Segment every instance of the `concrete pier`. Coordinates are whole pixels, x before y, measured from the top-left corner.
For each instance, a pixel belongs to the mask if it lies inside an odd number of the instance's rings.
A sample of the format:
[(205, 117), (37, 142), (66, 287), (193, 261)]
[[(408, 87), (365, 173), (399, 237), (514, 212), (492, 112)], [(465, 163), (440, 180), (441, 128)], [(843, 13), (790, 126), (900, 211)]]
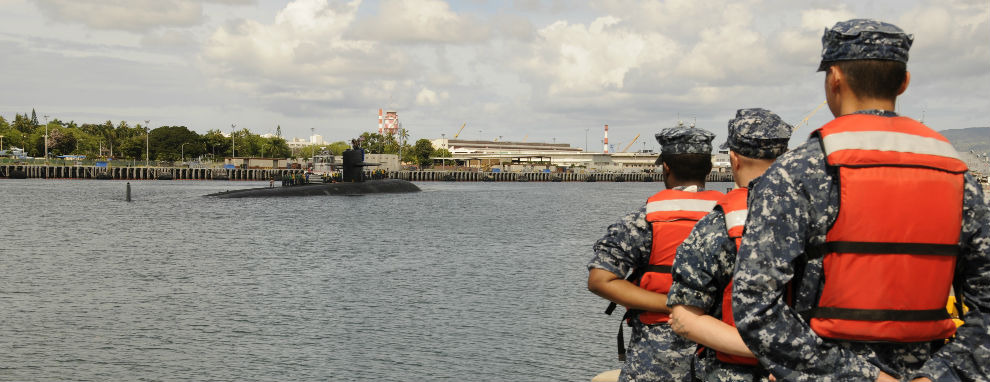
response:
[[(465, 181), (469, 182), (486, 181), (504, 182), (509, 181), (560, 182), (584, 182), (589, 181), (612, 182), (648, 182), (652, 181), (659, 182), (663, 180), (662, 174), (644, 173), (554, 173), (539, 172), (527, 173), (512, 173), (508, 172), (502, 173), (453, 171), (401, 171), (389, 173), (387, 177), (412, 181)], [(732, 182), (732, 175), (728, 172), (712, 172), (706, 180), (710, 182)]]
[(26, 174), (28, 178), (59, 179), (104, 179), (127, 180), (150, 180), (171, 178), (177, 180), (214, 180), (212, 179), (262, 181), (302, 172), (297, 169), (224, 169), (202, 168), (148, 167), (112, 167), (78, 166), (26, 165), (6, 164), (0, 166), (0, 177), (8, 177), (20, 171)]
[[(300, 169), (224, 169), (202, 168), (148, 167), (115, 167), (31, 165), (5, 164), (0, 166), (0, 178), (9, 178), (21, 171), (29, 178), (58, 179), (104, 179), (127, 180), (155, 180), (160, 178), (178, 180), (209, 180), (262, 181), (302, 173)], [(536, 172), (480, 172), (458, 171), (393, 171), (385, 174), (386, 179), (399, 179), (413, 182), (436, 181), (475, 182), (516, 182), (521, 181), (544, 182), (659, 182), (663, 180), (662, 174), (648, 173), (558, 173)], [(732, 182), (731, 172), (712, 172), (708, 177), (708, 182)], [(373, 170), (365, 171), (365, 176), (370, 179), (373, 175)]]

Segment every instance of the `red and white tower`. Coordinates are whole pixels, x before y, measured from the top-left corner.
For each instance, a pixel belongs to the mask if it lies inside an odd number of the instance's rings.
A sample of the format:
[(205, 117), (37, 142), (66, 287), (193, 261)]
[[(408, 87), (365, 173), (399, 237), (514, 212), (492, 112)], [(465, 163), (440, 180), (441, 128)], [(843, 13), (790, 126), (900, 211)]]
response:
[(393, 111), (385, 112), (383, 115), (383, 109), (380, 108), (378, 117), (379, 121), (378, 129), (378, 133), (382, 135), (392, 134), (393, 135), (397, 134), (400, 127), (400, 124), (397, 116), (397, 112)]
[(604, 144), (604, 148), (603, 153), (608, 153), (609, 151), (608, 138), (608, 126), (606, 123), (604, 126), (604, 138), (603, 142)]
[(383, 134), (383, 109), (379, 108), (378, 123), (378, 134)]

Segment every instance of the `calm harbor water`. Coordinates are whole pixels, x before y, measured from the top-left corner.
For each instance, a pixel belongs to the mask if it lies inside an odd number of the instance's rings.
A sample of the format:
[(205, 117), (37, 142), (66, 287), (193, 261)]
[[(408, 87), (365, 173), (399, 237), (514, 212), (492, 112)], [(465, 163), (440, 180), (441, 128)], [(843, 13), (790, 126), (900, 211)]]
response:
[[(602, 315), (606, 303), (585, 289), (592, 243), (620, 216), (639, 207), (662, 183), (419, 183), (422, 193), (398, 195), (251, 199), (215, 199), (202, 196), (223, 190), (264, 186), (267, 182), (167, 181), (132, 182), (133, 203), (124, 202), (125, 181), (42, 180), (0, 180), (0, 265), (0, 380), (365, 380), (388, 381), (441, 380), (533, 380), (586, 381), (599, 372), (617, 367), (614, 338), (619, 318)], [(708, 188), (724, 191), (730, 184), (716, 183)]]

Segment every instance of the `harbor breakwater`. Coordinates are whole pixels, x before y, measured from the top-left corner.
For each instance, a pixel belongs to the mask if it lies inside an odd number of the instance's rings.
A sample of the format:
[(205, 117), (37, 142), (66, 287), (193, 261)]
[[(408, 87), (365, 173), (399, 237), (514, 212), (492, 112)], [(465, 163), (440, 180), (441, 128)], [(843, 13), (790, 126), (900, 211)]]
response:
[[(116, 167), (33, 165), (10, 164), (12, 165), (0, 165), (0, 177), (9, 178), (79, 179), (152, 180), (159, 179), (192, 180), (230, 180), (261, 181), (304, 173), (299, 169), (231, 169), (168, 167)], [(503, 182), (531, 181), (538, 182), (639, 182), (662, 181), (662, 174), (650, 173), (576, 173), (441, 171), (387, 171), (383, 176), (370, 171), (365, 172), (366, 178), (380, 177), (410, 181)], [(712, 172), (708, 177), (708, 182), (732, 182), (731, 172)]]
[(0, 165), (0, 177), (40, 178), (53, 179), (106, 179), (129, 180), (177, 179), (200, 180), (266, 180), (302, 172), (302, 170), (282, 169), (231, 169), (197, 168), (155, 167), (119, 167), (71, 166), (36, 165)]

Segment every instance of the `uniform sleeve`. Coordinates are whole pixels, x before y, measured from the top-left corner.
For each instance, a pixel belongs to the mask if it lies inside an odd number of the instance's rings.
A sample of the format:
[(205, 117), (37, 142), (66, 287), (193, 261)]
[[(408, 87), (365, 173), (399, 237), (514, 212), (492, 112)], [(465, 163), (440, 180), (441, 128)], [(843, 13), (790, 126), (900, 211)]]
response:
[(720, 269), (719, 259), (725, 258), (729, 249), (725, 246), (730, 243), (725, 225), (724, 215), (719, 209), (710, 213), (698, 222), (683, 243), (678, 247), (672, 270), (673, 284), (668, 294), (667, 306), (682, 305), (696, 306), (709, 313), (720, 297), (722, 288), (727, 284), (721, 275), (727, 273)]
[(785, 291), (795, 272), (795, 260), (800, 257), (811, 234), (809, 230), (820, 214), (828, 208), (827, 198), (813, 198), (809, 196), (827, 192), (828, 182), (825, 178), (824, 158), (819, 151), (817, 156), (799, 148), (783, 156), (767, 170), (765, 177), (755, 184), (750, 193), (748, 216), (733, 278), (732, 302), (735, 322), (744, 342), (778, 380), (799, 381), (874, 381), (880, 370), (849, 350), (821, 340), (784, 300)]
[(962, 317), (965, 323), (956, 331), (956, 337), (934, 354), (916, 377), (924, 376), (936, 381), (985, 381), (990, 380), (990, 299), (990, 213), (979, 185), (971, 175), (967, 173), (965, 184), (960, 264), (956, 278), (962, 278), (962, 293), (969, 312)]
[(598, 268), (609, 271), (620, 277), (626, 277), (639, 264), (644, 264), (648, 262), (648, 258), (652, 244), (652, 227), (645, 221), (645, 206), (638, 211), (627, 215), (617, 222), (608, 227), (606, 235), (593, 244), (594, 256), (588, 264), (588, 269)]

